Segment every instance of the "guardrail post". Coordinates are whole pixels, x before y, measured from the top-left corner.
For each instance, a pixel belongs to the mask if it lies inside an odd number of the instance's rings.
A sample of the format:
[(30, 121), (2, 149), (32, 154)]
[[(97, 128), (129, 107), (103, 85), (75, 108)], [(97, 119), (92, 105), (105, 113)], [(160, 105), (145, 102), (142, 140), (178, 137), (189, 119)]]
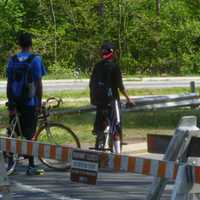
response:
[(7, 175), (4, 163), (3, 154), (0, 150), (0, 199), (5, 200), (10, 200), (12, 199), (10, 191), (10, 186)]
[(190, 83), (191, 93), (195, 93), (196, 92), (195, 81), (191, 81)]
[[(175, 160), (184, 161), (184, 163), (187, 159), (186, 151), (191, 140), (192, 136), (191, 132), (189, 131), (195, 131), (199, 130), (197, 126), (197, 118), (194, 116), (186, 116), (181, 119), (179, 123), (178, 127), (177, 127), (164, 156), (164, 160), (171, 161), (177, 161)], [(168, 182), (168, 180), (164, 178), (155, 178), (153, 182), (149, 192), (147, 196), (147, 200), (159, 200), (163, 191), (165, 187)]]

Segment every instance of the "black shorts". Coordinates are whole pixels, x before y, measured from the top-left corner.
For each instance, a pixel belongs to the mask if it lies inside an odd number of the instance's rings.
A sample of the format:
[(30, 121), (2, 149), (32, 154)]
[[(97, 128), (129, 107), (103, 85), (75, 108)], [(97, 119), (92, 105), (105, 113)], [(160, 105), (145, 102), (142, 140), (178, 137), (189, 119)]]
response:
[[(37, 116), (36, 107), (34, 106), (17, 106), (17, 108), (16, 108), (19, 113), (20, 124), (22, 132), (22, 134), (27, 140), (31, 140), (35, 134), (37, 125)], [(10, 118), (10, 122), (12, 120), (13, 116), (11, 116)], [(16, 130), (16, 131), (20, 136), (19, 130)]]
[(119, 103), (116, 99), (116, 101), (112, 101), (114, 102), (110, 104), (112, 105), (102, 106), (98, 106), (96, 110), (96, 115), (94, 124), (94, 128), (93, 129), (96, 134), (101, 133), (105, 130), (108, 125), (110, 126), (110, 130), (112, 134), (119, 133), (121, 134), (122, 130), (121, 119), (121, 112)]

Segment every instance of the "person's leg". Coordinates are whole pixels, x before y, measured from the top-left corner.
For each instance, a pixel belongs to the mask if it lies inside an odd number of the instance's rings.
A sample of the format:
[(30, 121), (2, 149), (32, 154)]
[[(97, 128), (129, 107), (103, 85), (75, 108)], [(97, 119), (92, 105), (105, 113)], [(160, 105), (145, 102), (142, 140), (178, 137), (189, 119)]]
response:
[(115, 153), (120, 154), (121, 152), (121, 145), (119, 133), (115, 133), (114, 136), (114, 145)]
[(95, 148), (98, 149), (102, 149), (104, 148), (105, 136), (104, 132), (107, 125), (106, 119), (106, 115), (105, 113), (106, 111), (104, 107), (97, 107), (96, 116), (94, 124), (94, 131), (96, 135), (96, 143)]
[[(20, 109), (21, 110), (20, 113), (21, 113), (20, 120), (22, 132), (23, 136), (28, 140), (32, 140), (33, 136), (35, 135), (37, 124), (37, 115), (36, 108), (32, 106), (27, 106)], [(35, 167), (34, 161), (34, 157), (32, 156), (27, 156), (29, 160), (29, 166), (31, 167)]]

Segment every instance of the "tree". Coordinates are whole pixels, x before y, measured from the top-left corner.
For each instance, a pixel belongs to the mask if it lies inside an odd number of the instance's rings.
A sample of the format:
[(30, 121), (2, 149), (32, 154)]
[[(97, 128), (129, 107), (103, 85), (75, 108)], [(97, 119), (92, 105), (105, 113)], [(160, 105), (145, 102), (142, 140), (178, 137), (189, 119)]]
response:
[(161, 4), (160, 6), (160, 0), (156, 0), (156, 12), (157, 16), (160, 16), (160, 8)]

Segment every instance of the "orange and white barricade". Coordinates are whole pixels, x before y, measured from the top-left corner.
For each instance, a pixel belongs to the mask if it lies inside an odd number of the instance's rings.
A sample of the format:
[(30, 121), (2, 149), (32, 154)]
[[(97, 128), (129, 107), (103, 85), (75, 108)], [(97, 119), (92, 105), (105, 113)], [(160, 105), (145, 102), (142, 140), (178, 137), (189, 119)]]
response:
[(187, 149), (192, 136), (196, 134), (198, 130), (196, 126), (196, 117), (185, 117), (179, 125), (175, 132), (174, 138), (169, 146), (169, 148), (163, 160), (148, 159), (139, 157), (130, 156), (87, 150), (75, 149), (65, 146), (55, 145), (32, 141), (22, 140), (11, 138), (0, 137), (0, 151), (5, 151), (19, 154), (36, 156), (37, 157), (41, 157), (71, 162), (72, 173), (71, 177), (73, 181), (95, 184), (97, 176), (98, 170), (104, 170), (106, 169), (113, 172), (123, 172), (136, 173), (156, 177), (156, 184), (152, 185), (156, 188), (152, 189), (153, 193), (149, 193), (147, 197), (148, 200), (156, 200), (160, 199), (163, 189), (169, 180), (173, 180), (175, 184), (171, 200), (184, 200), (188, 199), (188, 195), (192, 188), (196, 183), (199, 188), (200, 180), (200, 166), (192, 166), (187, 163), (187, 157), (185, 157), (185, 152)]

